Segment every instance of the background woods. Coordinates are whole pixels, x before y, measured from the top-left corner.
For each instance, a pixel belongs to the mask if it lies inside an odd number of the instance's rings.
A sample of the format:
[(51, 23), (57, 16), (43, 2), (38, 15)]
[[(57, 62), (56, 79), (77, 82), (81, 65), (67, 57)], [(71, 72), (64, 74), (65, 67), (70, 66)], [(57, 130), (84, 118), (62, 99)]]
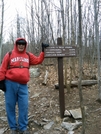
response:
[[(63, 41), (63, 45), (76, 45), (78, 49), (79, 47), (79, 12), (78, 8), (79, 8), (77, 0), (51, 0), (45, 1), (47, 0), (30, 0), (23, 3), (23, 11), (25, 8), (25, 12), (23, 16), (19, 10), (16, 9), (16, 12), (14, 18), (13, 18), (10, 23), (10, 18), (4, 17), (7, 13), (7, 9), (11, 7), (7, 7), (6, 0), (2, 0), (0, 3), (1, 18), (0, 21), (0, 51), (1, 56), (1, 60), (6, 52), (11, 50), (14, 42), (17, 37), (21, 37), (21, 36), (26, 38), (28, 42), (28, 50), (36, 54), (38, 54), (41, 50), (41, 42), (48, 43), (51, 45), (56, 45), (57, 43), (57, 37), (62, 37)], [(82, 37), (82, 57), (83, 63), (86, 62), (91, 71), (91, 75), (94, 75), (94, 70), (93, 65), (96, 64), (96, 59), (99, 54), (99, 58), (100, 56), (100, 47), (101, 29), (100, 25), (101, 21), (100, 16), (101, 12), (100, 8), (101, 6), (101, 2), (98, 0), (88, 0), (84, 1), (81, 1), (81, 13), (82, 17), (81, 21)], [(69, 65), (71, 69), (71, 73), (73, 72), (75, 75), (75, 65), (74, 61), (76, 61), (76, 59), (70, 58), (69, 61)], [(66, 65), (65, 68), (67, 68)], [(67, 77), (66, 74), (65, 77)]]

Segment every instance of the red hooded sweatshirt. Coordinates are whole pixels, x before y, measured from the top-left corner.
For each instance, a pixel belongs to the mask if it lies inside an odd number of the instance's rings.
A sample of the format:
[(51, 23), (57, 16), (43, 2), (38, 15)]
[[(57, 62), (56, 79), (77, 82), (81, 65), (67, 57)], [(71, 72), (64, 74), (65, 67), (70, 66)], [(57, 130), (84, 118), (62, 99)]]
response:
[[(17, 82), (22, 84), (26, 84), (29, 81), (30, 77), (29, 68), (27, 68), (31, 65), (35, 65), (40, 64), (43, 62), (44, 58), (44, 52), (41, 52), (39, 56), (37, 57), (33, 54), (29, 52), (29, 56), (26, 52), (26, 46), (25, 49), (23, 52), (19, 52), (17, 48), (16, 42), (21, 39), (25, 40), (26, 41), (24, 38), (19, 38), (15, 41), (14, 48), (12, 51), (11, 55), (9, 57), (9, 51), (4, 57), (2, 63), (0, 67), (0, 80), (8, 79), (9, 80)], [(8, 68), (8, 63), (10, 66), (9, 70)], [(26, 43), (27, 45), (27, 42)]]

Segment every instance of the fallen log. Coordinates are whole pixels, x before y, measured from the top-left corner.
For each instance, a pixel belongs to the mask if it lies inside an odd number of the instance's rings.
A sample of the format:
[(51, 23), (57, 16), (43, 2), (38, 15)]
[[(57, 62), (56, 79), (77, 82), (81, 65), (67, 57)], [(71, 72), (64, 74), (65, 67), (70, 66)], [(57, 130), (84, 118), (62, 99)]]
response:
[[(82, 80), (81, 83), (82, 86), (91, 86), (99, 83), (98, 82), (97, 80)], [(67, 83), (68, 84), (70, 84), (72, 88), (73, 87), (78, 86), (78, 81), (71, 81), (71, 84), (68, 80)]]
[[(91, 86), (99, 83), (98, 82), (97, 80), (82, 80), (81, 83), (82, 86)], [(78, 81), (71, 81), (71, 84), (70, 81), (67, 81), (68, 86), (70, 83), (70, 87), (77, 87), (78, 85)], [(56, 84), (55, 87), (57, 89), (59, 89), (59, 84)], [(66, 87), (64, 84), (64, 89)]]

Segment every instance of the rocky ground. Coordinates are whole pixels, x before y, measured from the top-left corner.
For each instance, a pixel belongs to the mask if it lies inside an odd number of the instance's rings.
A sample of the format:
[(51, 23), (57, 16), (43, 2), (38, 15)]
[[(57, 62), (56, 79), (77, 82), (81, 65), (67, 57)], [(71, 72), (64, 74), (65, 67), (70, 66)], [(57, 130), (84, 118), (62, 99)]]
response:
[[(28, 84), (29, 88), (29, 122), (28, 129), (30, 130), (31, 134), (81, 134), (82, 129), (82, 125), (77, 125), (77, 128), (72, 130), (71, 128), (67, 129), (63, 127), (63, 122), (69, 123), (82, 122), (82, 120), (80, 119), (75, 120), (72, 116), (70, 117), (60, 118), (60, 114), (59, 95), (59, 90), (54, 88), (56, 87), (54, 86), (58, 81), (57, 71), (56, 70), (54, 66), (53, 66), (46, 68), (48, 72), (47, 84), (45, 85), (42, 84), (44, 79), (45, 73), (45, 71), (42, 66), (39, 66), (40, 71), (40, 75), (36, 78), (32, 77), (29, 82)], [(84, 105), (86, 108), (86, 129), (85, 127), (86, 133), (84, 134), (101, 134), (101, 104), (97, 101), (98, 95), (98, 89), (97, 85), (94, 85), (90, 86), (83, 86), (83, 91), (82, 89)], [(73, 87), (75, 88), (70, 88), (69, 92), (66, 87), (64, 90), (65, 100), (65, 110), (70, 110), (80, 108), (80, 106), (79, 91), (77, 87)], [(9, 128), (7, 122), (4, 104), (4, 96), (3, 92), (0, 92), (0, 134), (9, 134)]]

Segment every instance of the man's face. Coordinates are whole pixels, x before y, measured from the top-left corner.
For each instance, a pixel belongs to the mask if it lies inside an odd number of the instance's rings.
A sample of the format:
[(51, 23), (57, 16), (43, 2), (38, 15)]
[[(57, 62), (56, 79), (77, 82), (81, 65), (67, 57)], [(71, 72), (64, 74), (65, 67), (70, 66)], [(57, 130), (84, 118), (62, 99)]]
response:
[(23, 44), (17, 44), (17, 47), (19, 52), (23, 52), (25, 48), (25, 45)]
[(19, 40), (16, 42), (17, 48), (19, 52), (23, 52), (25, 49), (26, 45), (26, 41), (21, 39), (22, 40)]

